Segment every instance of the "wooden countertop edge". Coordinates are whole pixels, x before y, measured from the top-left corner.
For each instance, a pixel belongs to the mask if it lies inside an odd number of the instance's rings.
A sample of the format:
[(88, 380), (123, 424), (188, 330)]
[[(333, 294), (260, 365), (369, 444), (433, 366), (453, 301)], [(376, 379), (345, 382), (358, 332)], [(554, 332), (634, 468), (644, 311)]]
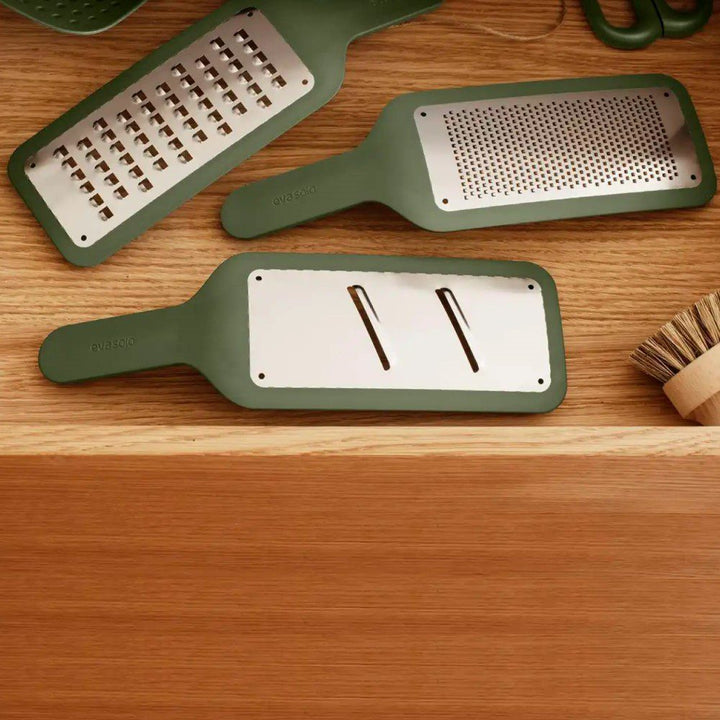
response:
[(59, 425), (40, 427), (28, 424), (0, 424), (0, 456), (105, 456), (128, 455), (155, 456), (171, 455), (288, 456), (308, 455), (327, 456), (549, 456), (590, 456), (647, 457), (720, 456), (720, 428), (684, 427), (680, 428), (614, 427), (483, 428), (471, 427), (440, 428), (434, 427), (293, 427), (103, 426)]

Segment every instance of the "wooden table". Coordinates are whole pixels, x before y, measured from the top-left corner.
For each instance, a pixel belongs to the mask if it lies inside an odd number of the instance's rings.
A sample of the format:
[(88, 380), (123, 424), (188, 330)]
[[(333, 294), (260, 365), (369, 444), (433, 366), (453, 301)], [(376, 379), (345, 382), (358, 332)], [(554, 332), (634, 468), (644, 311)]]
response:
[[(628, 351), (677, 311), (720, 285), (720, 199), (703, 209), (568, 221), (437, 236), (418, 230), (385, 208), (370, 205), (249, 245), (226, 237), (217, 219), (223, 198), (239, 185), (342, 151), (361, 140), (386, 102), (398, 93), (442, 86), (633, 72), (670, 72), (687, 85), (695, 101), (716, 161), (720, 161), (720, 13), (698, 36), (633, 53), (614, 52), (593, 39), (574, 0), (563, 28), (545, 41), (523, 44), (485, 34), (477, 23), (528, 34), (543, 31), (556, 17), (555, 1), (449, 0), (441, 13), (360, 41), (350, 51), (346, 84), (336, 101), (239, 168), (100, 267), (84, 271), (64, 263), (3, 176), (0, 188), (0, 718), (63, 719), (386, 718), (663, 719), (720, 717), (719, 431), (683, 426), (657, 387), (626, 364)], [(189, 369), (166, 370), (74, 388), (52, 387), (37, 372), (36, 351), (44, 336), (58, 325), (182, 302), (194, 292), (223, 258), (246, 249), (436, 255), (530, 260), (544, 265), (558, 281), (565, 322), (571, 392), (556, 413), (528, 418), (446, 415), (255, 412), (233, 407)], [(47, 32), (0, 7), (0, 156), (6, 161), (14, 147), (119, 71), (218, 5), (214, 0), (155, 0), (114, 30), (97, 38), (70, 38)]]

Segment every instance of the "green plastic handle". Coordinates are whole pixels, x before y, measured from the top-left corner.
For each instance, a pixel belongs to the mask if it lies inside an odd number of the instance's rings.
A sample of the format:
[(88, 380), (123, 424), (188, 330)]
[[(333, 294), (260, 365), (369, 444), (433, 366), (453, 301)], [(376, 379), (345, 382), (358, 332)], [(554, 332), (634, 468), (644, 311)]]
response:
[(349, 42), (359, 37), (375, 32), (392, 25), (403, 23), (440, 6), (443, 0), (315, 0), (316, 10), (331, 25), (335, 32), (345, 37)]
[(688, 11), (678, 10), (669, 5), (667, 0), (654, 0), (655, 4), (663, 25), (663, 33), (665, 37), (676, 38), (688, 37), (701, 30), (707, 23), (712, 15), (713, 7), (713, 0), (697, 0), (695, 9)]
[(184, 306), (170, 308), (62, 327), (48, 336), (42, 345), (39, 354), (39, 366), (46, 378), (57, 383), (71, 383), (179, 364), (190, 364), (189, 359), (187, 335), (184, 331)]
[(631, 0), (638, 21), (632, 27), (620, 27), (610, 24), (598, 0), (582, 0), (582, 4), (589, 23), (593, 31), (600, 40), (611, 47), (628, 50), (647, 47), (663, 35), (663, 27), (658, 13), (652, 0)]
[(376, 184), (373, 180), (373, 164), (367, 148), (361, 145), (353, 151), (277, 176), (241, 187), (229, 196), (223, 207), (221, 215), (223, 226), (235, 238), (249, 239), (295, 226), (375, 199)]

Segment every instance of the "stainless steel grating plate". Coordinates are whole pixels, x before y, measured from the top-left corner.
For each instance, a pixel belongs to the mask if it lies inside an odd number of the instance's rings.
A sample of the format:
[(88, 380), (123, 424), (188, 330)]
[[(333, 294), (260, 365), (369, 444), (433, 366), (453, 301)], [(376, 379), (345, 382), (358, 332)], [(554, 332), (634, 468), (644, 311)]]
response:
[(415, 116), (436, 204), (443, 210), (457, 211), (534, 202), (697, 187), (702, 181), (700, 166), (679, 101), (671, 89), (655, 88), (551, 94), (418, 107)]
[(351, 271), (289, 270), (259, 268), (248, 274), (249, 347), (251, 379), (260, 388), (321, 388), (484, 391), (545, 393), (552, 384), (548, 327), (543, 290), (535, 279), (508, 277)]
[(314, 76), (260, 10), (252, 9), (232, 17), (67, 131), (26, 162), (26, 174), (70, 238), (78, 247), (89, 247), (214, 158), (311, 91), (314, 85)]

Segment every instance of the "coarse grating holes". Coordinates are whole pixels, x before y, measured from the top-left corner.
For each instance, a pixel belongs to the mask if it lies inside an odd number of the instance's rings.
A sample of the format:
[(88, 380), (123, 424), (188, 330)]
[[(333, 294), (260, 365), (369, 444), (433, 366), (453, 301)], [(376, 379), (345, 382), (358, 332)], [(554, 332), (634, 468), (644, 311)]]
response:
[[(62, 197), (56, 201), (58, 179), (48, 174), (45, 180), (34, 174), (38, 168), (27, 165), (31, 180), (39, 189), (60, 222), (75, 242), (84, 234), (91, 245), (185, 178), (310, 91), (302, 82), (313, 76), (260, 11), (238, 13), (138, 81), (54, 141), (53, 147), (41, 152), (55, 151), (71, 186), (62, 189)], [(110, 213), (104, 213), (102, 226), (94, 225), (92, 217), (82, 217), (90, 198), (98, 212), (107, 207)], [(95, 192), (111, 174), (118, 180), (105, 192)], [(31, 159), (41, 170), (43, 159), (37, 155)]]
[(529, 196), (534, 194), (627, 185), (628, 190), (678, 178), (679, 170), (661, 114), (651, 94), (638, 92), (631, 95), (574, 98), (543, 101), (508, 99), (504, 104), (446, 110), (443, 117), (453, 154), (462, 195), (466, 201), (500, 197)]

